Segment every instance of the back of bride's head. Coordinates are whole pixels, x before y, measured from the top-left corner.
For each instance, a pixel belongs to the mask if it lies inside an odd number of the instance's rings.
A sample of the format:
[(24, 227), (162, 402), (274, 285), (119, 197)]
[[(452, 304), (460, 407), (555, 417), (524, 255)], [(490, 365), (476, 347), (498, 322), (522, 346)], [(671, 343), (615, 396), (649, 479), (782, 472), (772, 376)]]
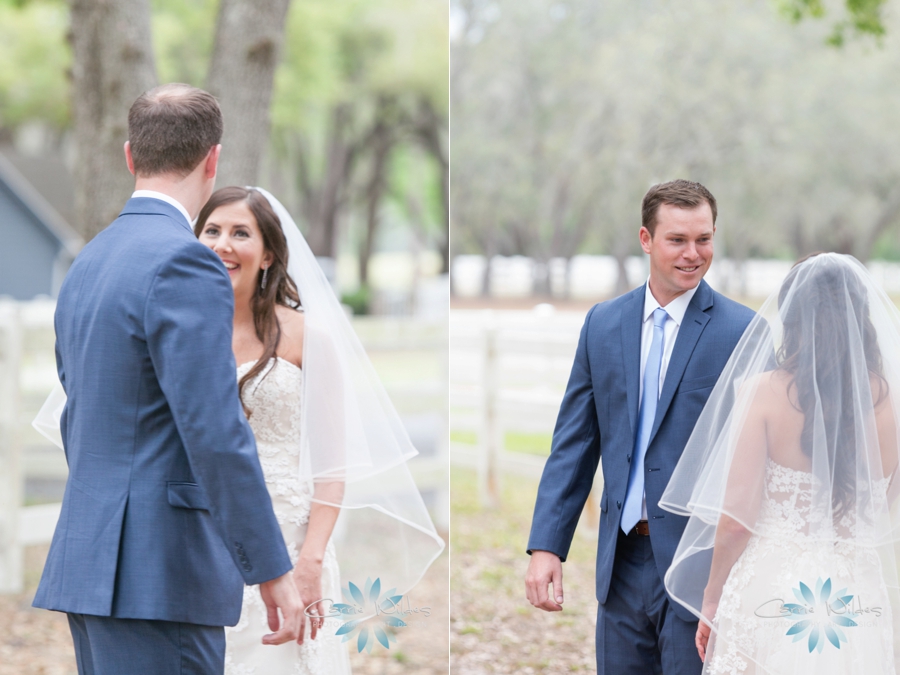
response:
[(779, 313), (783, 327), (783, 339), (779, 354), (779, 364), (792, 372), (802, 363), (834, 364), (838, 361), (847, 361), (854, 349), (865, 355), (866, 369), (881, 374), (881, 357), (876, 334), (869, 315), (869, 299), (865, 276), (869, 274), (860, 263), (850, 256), (828, 253), (819, 253), (808, 256), (796, 263), (787, 276), (779, 292)]
[(871, 412), (888, 394), (877, 335), (870, 316), (868, 271), (852, 257), (835, 254), (816, 254), (797, 263), (784, 281), (778, 297), (779, 313), (783, 328), (781, 344), (776, 355), (777, 368), (791, 375), (789, 389), (791, 404), (805, 416), (800, 445), (804, 453), (812, 459), (818, 448), (824, 452), (833, 480), (833, 505), (838, 515), (855, 504), (855, 473), (859, 440), (865, 436), (862, 426), (866, 424)]

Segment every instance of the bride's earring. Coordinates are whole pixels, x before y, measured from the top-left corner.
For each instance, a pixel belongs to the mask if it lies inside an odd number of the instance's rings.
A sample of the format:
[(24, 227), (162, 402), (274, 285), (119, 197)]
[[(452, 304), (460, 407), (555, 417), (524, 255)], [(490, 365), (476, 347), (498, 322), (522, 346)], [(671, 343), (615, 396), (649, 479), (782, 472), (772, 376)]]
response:
[(268, 267), (264, 267), (266, 268), (263, 268), (263, 274), (261, 282), (261, 290), (265, 290), (267, 279), (267, 273)]

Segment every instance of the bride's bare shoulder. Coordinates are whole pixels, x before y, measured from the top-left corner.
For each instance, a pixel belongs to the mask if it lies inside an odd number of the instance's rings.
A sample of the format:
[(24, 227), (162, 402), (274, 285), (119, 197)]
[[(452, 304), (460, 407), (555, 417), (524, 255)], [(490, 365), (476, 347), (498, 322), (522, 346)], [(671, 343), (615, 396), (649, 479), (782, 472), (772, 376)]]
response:
[(771, 394), (773, 389), (778, 390), (784, 388), (785, 384), (782, 382), (784, 373), (778, 370), (772, 370), (759, 373), (748, 378), (742, 386), (747, 390), (753, 390), (757, 395), (761, 394), (766, 395)]
[(278, 305), (275, 310), (281, 328), (282, 334), (278, 349), (278, 356), (287, 360), (299, 367), (302, 365), (303, 343), (305, 321), (303, 311), (286, 306)]
[(748, 395), (752, 395), (753, 406), (761, 411), (766, 410), (776, 410), (783, 409), (786, 403), (790, 403), (792, 398), (791, 385), (793, 379), (790, 374), (780, 369), (775, 369), (757, 374), (747, 379), (742, 388)]

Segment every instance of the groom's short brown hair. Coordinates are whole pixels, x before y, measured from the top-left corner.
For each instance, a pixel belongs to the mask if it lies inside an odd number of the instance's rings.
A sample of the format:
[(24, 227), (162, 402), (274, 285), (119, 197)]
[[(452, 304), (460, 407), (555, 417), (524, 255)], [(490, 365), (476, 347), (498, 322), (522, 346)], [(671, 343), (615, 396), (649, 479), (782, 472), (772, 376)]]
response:
[(644, 196), (642, 204), (642, 224), (650, 233), (651, 237), (655, 234), (656, 218), (659, 208), (663, 203), (681, 208), (690, 209), (696, 208), (707, 202), (711, 208), (713, 224), (715, 224), (717, 213), (717, 206), (715, 198), (706, 187), (699, 183), (682, 179), (677, 179), (669, 182), (653, 185)]
[(159, 86), (144, 93), (131, 106), (128, 116), (129, 141), (136, 175), (151, 176), (168, 173), (187, 175), (205, 158), (211, 148), (220, 142), (223, 131), (223, 121), (221, 111), (215, 98), (207, 92), (186, 84), (174, 83)]

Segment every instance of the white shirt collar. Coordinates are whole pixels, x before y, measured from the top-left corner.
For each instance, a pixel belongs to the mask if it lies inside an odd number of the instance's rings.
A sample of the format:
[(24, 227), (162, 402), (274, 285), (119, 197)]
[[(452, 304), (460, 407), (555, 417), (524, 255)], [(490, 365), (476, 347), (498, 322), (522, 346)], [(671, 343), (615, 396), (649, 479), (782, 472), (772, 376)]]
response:
[[(688, 307), (699, 286), (699, 285), (683, 293), (674, 299), (664, 308), (669, 318), (674, 321), (679, 327), (683, 320)], [(644, 304), (643, 321), (646, 321), (655, 310), (661, 306), (650, 290), (649, 283), (649, 279), (645, 286), (645, 295)]]
[(185, 219), (190, 227), (192, 224), (189, 214), (183, 205), (171, 196), (156, 191), (148, 190), (137, 190), (132, 194), (132, 198), (150, 198), (159, 200), (167, 203), (175, 207), (184, 215)]

